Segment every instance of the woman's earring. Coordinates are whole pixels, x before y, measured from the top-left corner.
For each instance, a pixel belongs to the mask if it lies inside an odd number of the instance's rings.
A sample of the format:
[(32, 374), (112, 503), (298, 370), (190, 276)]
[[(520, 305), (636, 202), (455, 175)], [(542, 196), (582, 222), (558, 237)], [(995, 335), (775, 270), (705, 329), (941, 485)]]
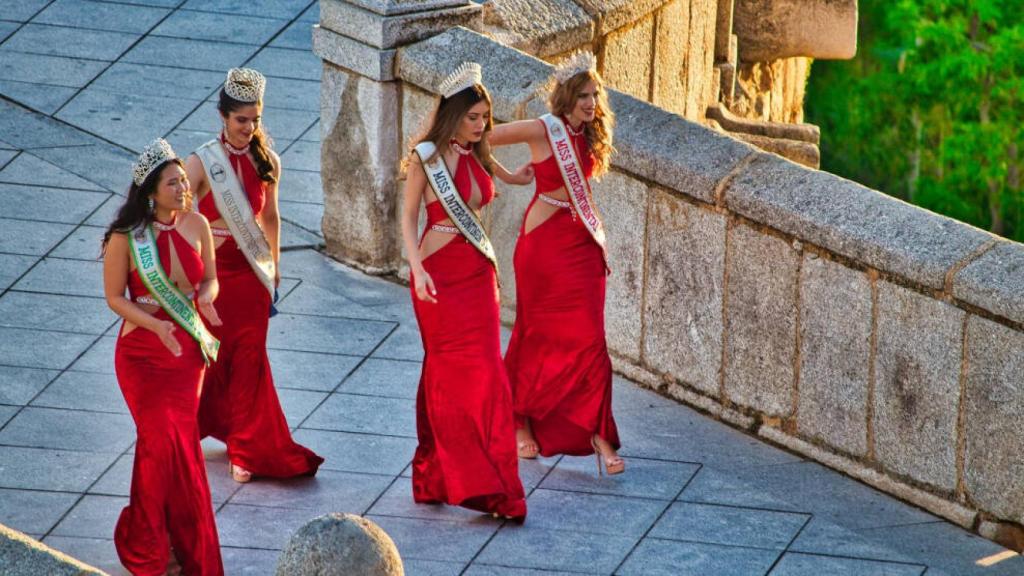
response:
[(151, 214), (154, 210), (154, 201), (152, 197), (148, 197), (148, 209)]

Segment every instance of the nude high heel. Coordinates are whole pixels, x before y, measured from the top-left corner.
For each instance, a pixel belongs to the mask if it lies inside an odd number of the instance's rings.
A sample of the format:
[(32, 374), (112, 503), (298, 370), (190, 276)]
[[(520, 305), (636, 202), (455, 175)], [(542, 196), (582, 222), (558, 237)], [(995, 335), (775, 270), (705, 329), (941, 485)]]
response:
[(622, 458), (617, 456), (610, 460), (605, 458), (599, 447), (596, 435), (591, 438), (591, 443), (595, 453), (598, 473), (602, 477), (602, 460), (604, 465), (604, 470), (609, 476), (624, 473), (625, 463)]

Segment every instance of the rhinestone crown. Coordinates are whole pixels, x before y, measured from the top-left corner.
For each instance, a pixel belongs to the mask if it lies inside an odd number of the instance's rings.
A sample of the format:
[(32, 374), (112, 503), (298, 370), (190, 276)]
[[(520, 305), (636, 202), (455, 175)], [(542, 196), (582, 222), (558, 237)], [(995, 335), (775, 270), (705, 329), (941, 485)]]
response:
[(478, 63), (472, 62), (464, 62), (439, 84), (438, 89), (445, 98), (450, 98), (459, 92), (482, 82), (482, 74), (481, 67)]
[(560, 62), (555, 68), (554, 73), (554, 77), (557, 83), (561, 84), (578, 74), (589, 71), (596, 71), (597, 67), (597, 63), (595, 55), (589, 51), (578, 51)]
[(254, 103), (262, 100), (266, 83), (266, 78), (259, 72), (253, 69), (245, 68), (233, 68), (228, 71), (224, 85), (224, 89), (228, 96), (239, 102)]
[(153, 142), (146, 146), (141, 154), (132, 167), (133, 173), (133, 180), (137, 186), (141, 186), (152, 171), (165, 162), (172, 159), (177, 158), (177, 156), (167, 141), (161, 138), (157, 138)]

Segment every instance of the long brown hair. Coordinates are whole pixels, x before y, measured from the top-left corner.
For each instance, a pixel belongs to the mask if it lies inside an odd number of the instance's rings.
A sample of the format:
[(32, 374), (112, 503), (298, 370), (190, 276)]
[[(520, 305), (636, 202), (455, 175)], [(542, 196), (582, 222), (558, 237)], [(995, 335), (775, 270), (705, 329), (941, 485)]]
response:
[(615, 149), (612, 144), (615, 116), (610, 107), (602, 78), (596, 71), (589, 70), (575, 75), (563, 83), (555, 85), (550, 94), (548, 103), (551, 113), (557, 116), (567, 117), (575, 108), (579, 94), (588, 81), (593, 81), (597, 88), (597, 94), (594, 120), (585, 125), (585, 136), (594, 157), (593, 177), (598, 178), (609, 170), (610, 158)]
[[(256, 124), (249, 147), (254, 159), (257, 172), (261, 180), (272, 183), (276, 182), (274, 175), (274, 167), (270, 157), (270, 150), (273, 144), (272, 140), (265, 130), (262, 120)], [(233, 112), (241, 108), (255, 103), (249, 102), (243, 102), (230, 97), (222, 87), (219, 97), (218, 109), (225, 119)]]
[(488, 106), (484, 131), (480, 141), (472, 143), (472, 150), (477, 159), (489, 174), (493, 174), (494, 162), (488, 137), (493, 128), (492, 103), (489, 93), (482, 84), (476, 84), (455, 94), (450, 98), (442, 97), (425, 133), (414, 142), (412, 147), (426, 141), (434, 143), (437, 148), (435, 155), (425, 161), (430, 162), (447, 147), (449, 143), (455, 136), (463, 119), (472, 107), (481, 102), (486, 102)]
[[(174, 164), (184, 170), (184, 164), (180, 158), (172, 158), (162, 163), (148, 174), (142, 184), (138, 185), (133, 181), (128, 191), (127, 198), (118, 211), (117, 215), (104, 234), (101, 247), (101, 256), (113, 233), (128, 233), (142, 225), (149, 225), (154, 219), (154, 212), (150, 210), (149, 200), (155, 193), (163, 172), (168, 166)], [(192, 204), (192, 197), (191, 188), (186, 194), (184, 212), (190, 211)]]

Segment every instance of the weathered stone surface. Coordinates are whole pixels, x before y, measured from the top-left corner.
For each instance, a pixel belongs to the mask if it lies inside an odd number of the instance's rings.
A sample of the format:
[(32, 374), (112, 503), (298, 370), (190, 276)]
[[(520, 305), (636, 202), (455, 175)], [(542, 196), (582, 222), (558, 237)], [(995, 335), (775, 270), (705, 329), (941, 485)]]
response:
[(670, 0), (575, 0), (578, 4), (599, 22), (600, 27), (596, 33), (600, 35), (605, 35), (612, 31), (628, 26), (650, 14)]
[(671, 112), (681, 115), (685, 115), (686, 105), (687, 71), (688, 59), (684, 56), (689, 48), (689, 24), (690, 2), (686, 0), (676, 0), (666, 5), (658, 14), (657, 32), (655, 40), (656, 53), (655, 58), (652, 103)]
[(690, 11), (688, 49), (686, 53), (687, 63), (686, 69), (688, 74), (686, 94), (687, 99), (685, 116), (689, 119), (698, 120), (703, 119), (707, 107), (717, 100), (713, 97), (715, 88), (713, 80), (717, 0), (691, 0)]
[(395, 15), (413, 12), (420, 12), (464, 6), (471, 3), (469, 0), (345, 0), (354, 5), (381, 15)]
[(874, 422), (876, 459), (887, 469), (941, 489), (952, 491), (956, 484), (957, 416), (958, 412), (963, 311), (905, 288), (879, 280), (876, 312), (877, 336), (875, 367)]
[(760, 0), (736, 0), (734, 8), (734, 32), (739, 37), (740, 57), (747, 62), (761, 62), (796, 56), (803, 56), (821, 59), (850, 59), (856, 54), (857, 38), (857, 0), (774, 0), (767, 2)]
[(607, 279), (605, 314), (607, 341), (612, 351), (636, 361), (640, 361), (641, 322), (643, 295), (646, 225), (649, 188), (641, 182), (616, 172), (610, 172), (599, 182), (593, 182), (594, 197), (602, 215), (607, 232), (607, 247), (609, 263), (612, 273)]
[[(516, 303), (516, 285), (513, 262), (513, 255), (525, 212), (533, 196), (533, 183), (523, 186), (508, 185), (496, 178), (495, 185), (499, 195), (485, 211), (484, 218), (487, 229), (498, 258), (501, 283), (501, 304), (507, 313), (514, 311)], [(530, 149), (525, 146), (509, 146), (495, 149), (495, 158), (510, 171), (514, 171), (525, 163), (530, 162)]]
[(708, 203), (714, 202), (714, 188), (735, 166), (753, 151), (751, 147), (634, 98), (614, 91), (609, 91), (611, 106), (616, 114), (616, 154), (613, 158), (614, 165), (634, 174)]
[(798, 429), (801, 435), (819, 440), (848, 454), (863, 456), (867, 450), (867, 411), (872, 307), (871, 286), (866, 274), (806, 253), (801, 268), (800, 327), (801, 334), (798, 419)]
[(394, 64), (396, 53), (394, 49), (383, 50), (352, 39), (314, 24), (313, 29), (313, 52), (325, 61), (360, 74), (368, 78), (379, 81), (394, 80)]
[(514, 47), (536, 56), (546, 57), (574, 50), (593, 40), (595, 24), (586, 12), (571, 0), (499, 0), (485, 4), (484, 12), (484, 26), (487, 34), (502, 44)]
[(103, 572), (49, 547), (20, 532), (0, 524), (0, 565), (4, 568), (3, 573), (8, 576), (106, 576)]
[(401, 145), (403, 154), (409, 152), (417, 139), (426, 133), (438, 105), (439, 97), (435, 94), (421, 90), (409, 84), (402, 84), (402, 104), (401, 121), (402, 133)]
[(470, 61), (478, 62), (482, 67), (483, 82), (490, 92), (494, 108), (493, 112), (496, 119), (507, 121), (521, 118), (525, 105), (543, 90), (552, 68), (542, 61), (511, 48), (505, 47), (484, 36), (463, 28), (453, 28), (447, 32), (423, 41), (399, 49), (398, 75), (404, 80), (432, 93), (436, 93), (440, 82), (463, 62)]
[(1024, 524), (1024, 442), (1024, 363), (1024, 334), (982, 318), (971, 316), (967, 323), (967, 373), (964, 422), (965, 446), (964, 480), (970, 500), (983, 510), (1002, 518)]
[(322, 90), (322, 123), (324, 132), (321, 159), (321, 170), (324, 187), (324, 206), (323, 229), (328, 253), (334, 257), (377, 272), (394, 270), (397, 266), (399, 244), (395, 225), (396, 187), (399, 133), (395, 120), (398, 116), (398, 89), (396, 83), (381, 83), (349, 73), (325, 62)]
[(1024, 323), (1024, 245), (1013, 242), (1004, 242), (994, 247), (962, 270), (954, 279), (953, 292), (956, 298), (985, 309), (1019, 323)]
[(320, 0), (320, 26), (377, 48), (389, 48), (426, 38), (456, 26), (479, 28), (482, 21), (482, 10), (478, 4), (473, 3), (447, 8), (439, 8), (427, 11), (385, 16), (362, 8), (345, 0)]
[(292, 537), (280, 556), (275, 573), (279, 576), (339, 576), (356, 574), (368, 576), (399, 576), (404, 573), (401, 559), (395, 545), (389, 536), (372, 521), (353, 514), (332, 513), (315, 518), (300, 528)]
[(602, 75), (609, 86), (643, 100), (649, 100), (653, 43), (654, 16), (642, 20), (627, 28), (609, 33), (605, 39), (602, 63)]
[(656, 189), (651, 192), (650, 211), (647, 227), (647, 283), (644, 307), (644, 362), (654, 370), (670, 374), (708, 394), (718, 396), (722, 343), (722, 305), (725, 252), (726, 220), (723, 215), (696, 207), (666, 191)]
[(796, 286), (798, 279), (799, 255), (786, 241), (763, 234), (745, 225), (737, 225), (729, 231), (727, 256), (726, 339), (725, 394), (729, 400), (773, 416), (786, 416), (792, 412), (796, 334)]
[(956, 263), (969, 255), (993, 236), (968, 225), (931, 213), (829, 173), (810, 170), (778, 157), (760, 155), (732, 181), (726, 192), (726, 201), (729, 208), (756, 221), (764, 223), (840, 254), (933, 288), (941, 288), (947, 271)]

